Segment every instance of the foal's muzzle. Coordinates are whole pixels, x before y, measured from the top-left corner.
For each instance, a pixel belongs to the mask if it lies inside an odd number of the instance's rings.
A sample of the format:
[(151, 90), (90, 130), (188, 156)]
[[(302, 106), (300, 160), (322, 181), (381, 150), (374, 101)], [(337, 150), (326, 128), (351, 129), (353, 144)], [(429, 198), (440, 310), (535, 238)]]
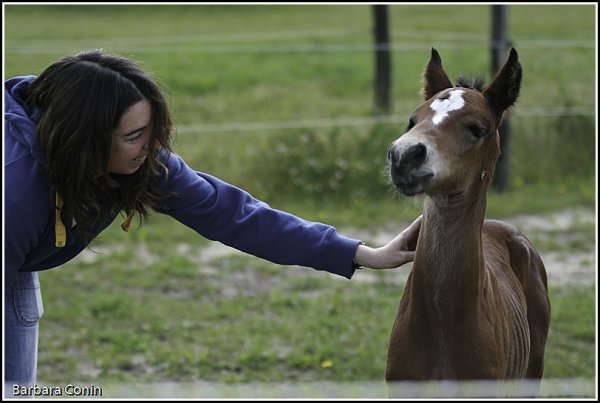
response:
[(387, 160), (391, 179), (393, 184), (399, 192), (409, 196), (419, 193), (423, 190), (423, 186), (435, 175), (430, 171), (423, 167), (427, 157), (427, 149), (425, 145), (421, 143), (413, 144), (403, 144), (393, 143), (388, 152)]

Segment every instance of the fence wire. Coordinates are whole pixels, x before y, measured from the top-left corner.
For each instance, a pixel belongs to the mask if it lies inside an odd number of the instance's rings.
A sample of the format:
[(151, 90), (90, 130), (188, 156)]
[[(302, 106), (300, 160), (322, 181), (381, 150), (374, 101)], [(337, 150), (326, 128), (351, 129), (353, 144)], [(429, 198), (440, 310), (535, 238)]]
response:
[[(208, 133), (265, 131), (310, 128), (321, 128), (367, 126), (390, 124), (407, 125), (410, 113), (399, 115), (388, 115), (365, 117), (348, 117), (280, 121), (264, 122), (234, 122), (207, 124), (180, 125), (177, 131), (182, 134), (195, 134)], [(596, 109), (591, 106), (580, 106), (576, 107), (536, 107), (515, 109), (514, 113), (511, 113), (511, 117), (520, 118), (543, 117), (575, 117), (596, 116)]]

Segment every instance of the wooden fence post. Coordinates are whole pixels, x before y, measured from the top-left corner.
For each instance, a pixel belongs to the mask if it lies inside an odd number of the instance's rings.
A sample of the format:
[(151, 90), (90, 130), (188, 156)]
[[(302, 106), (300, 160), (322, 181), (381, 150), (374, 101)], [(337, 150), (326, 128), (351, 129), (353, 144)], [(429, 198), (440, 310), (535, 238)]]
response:
[[(507, 21), (508, 5), (491, 5), (491, 42), (490, 46), (491, 54), (491, 64), (492, 76), (500, 69), (505, 61), (509, 46)], [(498, 159), (492, 184), (493, 188), (499, 191), (505, 190), (507, 186), (509, 177), (509, 163), (511, 135), (509, 116), (505, 116), (499, 128), (501, 153)]]
[(376, 114), (384, 114), (389, 113), (390, 109), (391, 73), (391, 58), (389, 34), (388, 19), (388, 9), (387, 5), (373, 5), (372, 8), (374, 20), (375, 54), (375, 79), (374, 98)]

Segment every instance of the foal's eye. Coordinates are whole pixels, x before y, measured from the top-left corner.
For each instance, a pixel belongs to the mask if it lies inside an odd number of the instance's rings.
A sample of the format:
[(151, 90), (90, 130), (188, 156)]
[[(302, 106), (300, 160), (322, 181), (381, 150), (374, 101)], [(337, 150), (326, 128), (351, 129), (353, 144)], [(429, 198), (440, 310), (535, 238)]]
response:
[(414, 127), (415, 125), (415, 123), (413, 119), (411, 118), (410, 117), (408, 125), (406, 129), (406, 131), (408, 131)]
[(466, 126), (468, 130), (476, 139), (479, 139), (483, 137), (487, 134), (487, 128), (484, 127), (478, 124), (470, 124)]

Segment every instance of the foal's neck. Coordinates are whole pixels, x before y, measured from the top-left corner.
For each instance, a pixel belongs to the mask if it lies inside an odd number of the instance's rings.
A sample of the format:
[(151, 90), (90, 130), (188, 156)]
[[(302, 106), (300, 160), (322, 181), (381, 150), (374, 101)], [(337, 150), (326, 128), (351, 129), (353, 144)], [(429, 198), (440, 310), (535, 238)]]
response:
[(438, 300), (450, 310), (453, 306), (465, 303), (464, 298), (472, 297), (477, 298), (481, 287), (482, 273), (485, 264), (482, 249), (482, 230), (487, 199), (485, 189), (480, 189), (475, 197), (471, 195), (462, 195), (445, 198), (426, 197), (424, 216), (419, 238), (413, 270), (413, 277), (418, 281), (434, 295), (434, 301)]

